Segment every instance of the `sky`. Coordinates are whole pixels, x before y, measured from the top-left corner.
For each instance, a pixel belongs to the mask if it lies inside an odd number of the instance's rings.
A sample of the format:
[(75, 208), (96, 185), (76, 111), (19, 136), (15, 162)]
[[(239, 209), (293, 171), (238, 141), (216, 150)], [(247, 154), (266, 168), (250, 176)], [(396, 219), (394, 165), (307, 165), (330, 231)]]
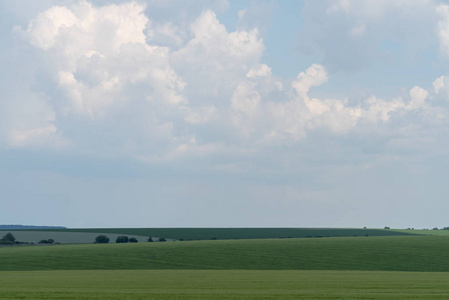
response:
[(116, 0), (81, 1), (75, 0), (0, 0), (0, 213), (0, 224), (56, 225), (74, 228), (99, 227), (319, 227), (428, 228), (449, 226), (449, 189), (449, 1), (433, 0), (234, 1), (220, 0)]

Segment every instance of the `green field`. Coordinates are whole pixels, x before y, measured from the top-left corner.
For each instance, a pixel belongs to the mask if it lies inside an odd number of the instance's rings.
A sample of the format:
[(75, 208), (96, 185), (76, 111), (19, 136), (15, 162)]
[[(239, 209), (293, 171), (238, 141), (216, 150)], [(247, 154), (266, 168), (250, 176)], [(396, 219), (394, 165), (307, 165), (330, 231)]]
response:
[[(294, 238), (254, 239), (257, 230), (248, 229), (239, 236), (251, 235), (252, 239), (223, 239), (237, 234), (230, 231), (222, 231), (222, 239), (215, 240), (181, 241), (162, 243), (108, 244), (74, 244), (43, 246), (20, 246), (0, 247), (0, 299), (449, 299), (449, 235), (433, 235), (362, 236), (319, 238)], [(185, 232), (185, 236), (200, 237), (200, 232), (207, 236), (212, 232), (191, 229)], [(350, 234), (342, 229), (335, 229), (334, 234)], [(123, 229), (123, 234), (133, 234), (129, 229)], [(308, 231), (297, 229), (302, 235)], [(385, 230), (389, 235), (395, 230)], [(281, 231), (272, 231), (277, 235)], [(424, 233), (419, 230), (412, 233)], [(439, 231), (425, 231), (431, 233)]]
[(392, 229), (392, 231), (409, 234), (428, 235), (449, 235), (449, 230), (436, 230), (416, 229), (412, 230), (410, 229), (402, 229), (404, 230), (398, 229)]
[(285, 238), (328, 237), (371, 236), (386, 236), (409, 235), (417, 235), (421, 233), (411, 231), (402, 231), (378, 229), (334, 228), (92, 228), (88, 229), (49, 229), (45, 231), (68, 232), (87, 232), (119, 234), (146, 236), (153, 236), (173, 239), (194, 240), (227, 239), (251, 239), (274, 238)]
[(312, 239), (276, 239), (242, 240), (191, 241), (162, 243), (114, 244), (98, 244), (6, 247), (0, 248), (0, 270), (53, 270), (144, 269), (182, 269), (186, 270), (205, 269), (228, 270), (232, 269), (245, 270), (356, 270), (379, 271), (428, 271), (449, 272), (449, 236), (397, 236), (395, 237), (352, 237)]
[(193, 299), (447, 299), (449, 292), (449, 276), (445, 273), (380, 272), (346, 271), (217, 271), (145, 270), (137, 271), (47, 271), (23, 272), (0, 272), (0, 299), (184, 299), (188, 298)]

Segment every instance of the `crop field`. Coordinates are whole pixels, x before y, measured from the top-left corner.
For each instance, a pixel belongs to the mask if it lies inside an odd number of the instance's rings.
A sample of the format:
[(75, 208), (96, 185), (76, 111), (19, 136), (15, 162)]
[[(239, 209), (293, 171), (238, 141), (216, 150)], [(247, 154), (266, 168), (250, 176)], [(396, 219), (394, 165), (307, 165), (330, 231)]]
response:
[(437, 236), (444, 235), (449, 235), (449, 230), (437, 230), (419, 229), (413, 229), (415, 230), (407, 229), (402, 229), (404, 230), (397, 229), (393, 229), (393, 231), (410, 234), (427, 235), (439, 235)]
[(166, 243), (102, 244), (75, 244), (40, 246), (10, 246), (0, 247), (0, 299), (7, 299), (447, 299), (449, 294), (449, 235), (433, 236), (405, 235), (401, 236), (371, 236), (320, 238), (295, 238), (181, 241)]
[(133, 270), (129, 271), (46, 271), (24, 272), (0, 272), (0, 294), (2, 299), (184, 299), (188, 298), (197, 299), (446, 299), (449, 294), (449, 276), (445, 273), (334, 271), (256, 271), (172, 270)]
[(418, 235), (422, 232), (415, 232), (412, 230), (406, 231), (402, 231), (378, 229), (358, 229), (344, 228), (340, 229), (332, 228), (93, 228), (91, 229), (49, 229), (45, 231), (54, 232), (88, 232), (132, 235), (161, 237), (180, 240), (199, 240), (222, 239), (252, 239), (275, 238), (289, 238), (324, 237), (342, 237), (365, 236), (386, 236), (409, 235)]
[(280, 239), (189, 241), (164, 243), (108, 244), (0, 247), (0, 271), (30, 270), (121, 270), (151, 269), (216, 270), (355, 270), (378, 271), (426, 271), (449, 272), (449, 236), (397, 236), (395, 237), (352, 237), (313, 239)]

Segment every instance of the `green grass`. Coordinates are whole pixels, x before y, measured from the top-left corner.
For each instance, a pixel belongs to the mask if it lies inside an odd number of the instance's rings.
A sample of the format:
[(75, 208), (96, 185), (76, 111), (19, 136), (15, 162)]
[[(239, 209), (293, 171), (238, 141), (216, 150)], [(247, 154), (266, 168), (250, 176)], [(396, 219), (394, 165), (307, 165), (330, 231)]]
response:
[(128, 269), (175, 269), (192, 270), (196, 269), (237, 270), (358, 270), (381, 271), (428, 271), (449, 272), (449, 236), (398, 236), (396, 237), (373, 237), (306, 239), (217, 240), (211, 241), (123, 244), (105, 244), (40, 246), (0, 247), (0, 270), (90, 270), (107, 269), (111, 270)]
[(415, 232), (403, 232), (392, 230), (377, 229), (323, 228), (92, 228), (90, 229), (50, 229), (45, 231), (80, 232), (94, 232), (122, 234), (130, 235), (151, 236), (162, 237), (174, 239), (195, 240), (209, 240), (213, 238), (220, 239), (252, 239), (290, 237), (294, 238), (313, 237), (338, 237), (361, 236), (386, 236), (409, 235), (415, 235), (419, 233)]
[(355, 299), (446, 299), (449, 292), (449, 277), (447, 273), (380, 272), (342, 271), (216, 271), (144, 270), (138, 271), (46, 271), (24, 272), (0, 272), (0, 299), (163, 299)]

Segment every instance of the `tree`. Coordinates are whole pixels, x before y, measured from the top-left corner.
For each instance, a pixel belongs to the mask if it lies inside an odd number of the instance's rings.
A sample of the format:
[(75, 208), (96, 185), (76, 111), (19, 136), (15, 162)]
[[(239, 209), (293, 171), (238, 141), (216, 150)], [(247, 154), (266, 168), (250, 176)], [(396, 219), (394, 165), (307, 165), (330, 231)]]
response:
[(152, 237), (149, 237), (148, 240), (148, 242), (153, 242), (153, 241)]
[(166, 239), (164, 238), (159, 238), (159, 242), (166, 242)]
[(95, 238), (95, 243), (107, 243), (111, 240), (106, 236), (104, 235), (100, 235)]
[(3, 236), (2, 240), (12, 242), (10, 243), (14, 243), (16, 239), (13, 234), (11, 234), (10, 232), (8, 233), (7, 234)]
[(129, 239), (129, 242), (132, 243), (136, 243), (139, 241), (135, 238), (133, 237)]
[(129, 241), (129, 240), (128, 236), (118, 236), (116, 240), (116, 243), (128, 243)]

